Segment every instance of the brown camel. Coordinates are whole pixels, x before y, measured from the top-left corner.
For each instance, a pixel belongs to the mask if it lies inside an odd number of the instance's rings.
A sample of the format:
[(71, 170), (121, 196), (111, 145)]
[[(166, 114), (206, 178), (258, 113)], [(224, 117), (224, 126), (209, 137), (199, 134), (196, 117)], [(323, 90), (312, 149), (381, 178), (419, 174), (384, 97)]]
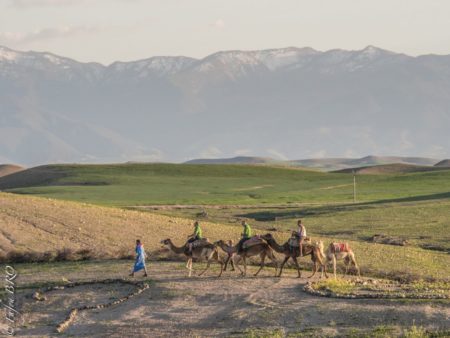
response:
[[(234, 252), (228, 253), (227, 251), (227, 257), (225, 261), (224, 270), (225, 272), (227, 269), (228, 263), (230, 263), (231, 267), (231, 271), (235, 271), (234, 258), (234, 257), (236, 253)], [(230, 240), (227, 242), (228, 246), (232, 247), (234, 243), (233, 244), (233, 240)]]
[[(270, 247), (277, 252), (286, 255), (281, 265), (278, 277), (280, 277), (282, 273), (283, 268), (286, 262), (291, 258), (294, 262), (297, 268), (298, 278), (302, 277), (299, 264), (297, 259), (300, 255), (300, 247), (291, 247), (288, 241), (282, 245), (279, 245), (271, 234), (267, 233), (266, 235), (260, 236), (266, 240)], [(303, 243), (302, 248), (302, 255), (305, 256), (311, 255), (311, 259), (315, 266), (319, 265), (321, 266), (323, 265), (319, 247), (309, 243)], [(310, 278), (315, 275), (315, 270), (312, 275), (308, 278)]]
[[(247, 268), (247, 263), (246, 259), (253, 256), (259, 255), (261, 259), (260, 267), (258, 271), (253, 276), (257, 276), (264, 266), (265, 258), (268, 257), (275, 265), (275, 276), (277, 272), (278, 265), (277, 261), (272, 250), (267, 243), (263, 242), (254, 245), (247, 248), (240, 252), (238, 252), (238, 245), (232, 246), (227, 244), (222, 240), (215, 242), (214, 244), (218, 245), (222, 250), (228, 254), (227, 261), (231, 259), (235, 253), (238, 257), (236, 262), (236, 266), (240, 271), (242, 276), (246, 276)], [(244, 264), (244, 271), (238, 266), (241, 259)]]
[(171, 240), (172, 239), (165, 239), (160, 242), (165, 245), (172, 251), (177, 254), (183, 254), (187, 257), (186, 267), (189, 271), (188, 277), (191, 277), (192, 269), (192, 264), (193, 258), (205, 258), (207, 261), (207, 265), (205, 269), (199, 274), (199, 276), (203, 275), (209, 268), (212, 260), (216, 261), (220, 264), (221, 268), (218, 277), (222, 276), (223, 268), (223, 263), (219, 256), (218, 249), (216, 245), (207, 242), (201, 245), (192, 248), (192, 252), (190, 252), (186, 245), (179, 247), (175, 246)]
[(334, 278), (336, 278), (336, 261), (343, 259), (345, 266), (345, 276), (348, 272), (349, 268), (351, 264), (353, 264), (359, 277), (360, 275), (360, 270), (355, 259), (355, 255), (353, 251), (347, 243), (330, 243), (325, 254), (323, 251), (324, 246), (322, 241), (319, 241), (319, 246), (321, 255), (325, 260), (321, 267), (321, 278), (324, 272), (326, 277), (328, 278), (326, 269), (328, 264), (333, 264), (333, 268)]

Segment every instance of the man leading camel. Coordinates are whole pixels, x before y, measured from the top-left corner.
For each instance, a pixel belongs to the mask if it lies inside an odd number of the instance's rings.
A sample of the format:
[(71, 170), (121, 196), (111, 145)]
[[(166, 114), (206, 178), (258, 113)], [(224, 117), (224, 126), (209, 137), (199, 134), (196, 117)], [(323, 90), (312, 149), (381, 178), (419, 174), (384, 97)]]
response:
[(148, 275), (145, 262), (146, 255), (142, 244), (140, 240), (138, 238), (136, 241), (136, 249), (135, 247), (136, 256), (135, 265), (134, 263), (133, 269), (130, 275), (128, 276), (134, 277), (134, 273), (141, 270), (144, 270), (144, 277), (147, 277)]

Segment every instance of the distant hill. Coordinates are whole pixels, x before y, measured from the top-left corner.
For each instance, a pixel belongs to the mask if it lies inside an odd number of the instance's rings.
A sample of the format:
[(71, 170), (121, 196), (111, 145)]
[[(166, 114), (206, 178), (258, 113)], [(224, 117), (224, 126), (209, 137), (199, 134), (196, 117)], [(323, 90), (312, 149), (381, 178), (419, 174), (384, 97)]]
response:
[(239, 156), (239, 157), (228, 158), (208, 159), (195, 159), (185, 162), (185, 164), (264, 164), (279, 163), (283, 163), (283, 161), (278, 161), (274, 159), (266, 157)]
[(23, 168), (6, 176), (0, 177), (0, 190), (33, 186), (51, 185), (54, 181), (60, 178), (67, 176), (67, 173), (64, 171), (63, 166), (58, 166), (47, 165), (43, 166), (40, 166), (28, 169)]
[(443, 160), (439, 162), (434, 165), (436, 167), (450, 167), (450, 159), (446, 159), (444, 160)]
[(301, 166), (315, 168), (328, 171), (333, 171), (350, 168), (357, 168), (367, 166), (390, 164), (406, 164), (424, 166), (432, 166), (438, 161), (432, 158), (414, 157), (404, 157), (382, 156), (371, 156), (373, 155), (360, 158), (333, 158), (311, 159), (288, 161), (293, 165), (299, 165)]
[(333, 172), (340, 173), (350, 173), (354, 171), (358, 174), (396, 174), (407, 173), (420, 172), (433, 171), (444, 170), (448, 168), (442, 168), (431, 166), (422, 166), (409, 164), (399, 163), (389, 164), (370, 166), (361, 167), (355, 168), (349, 168), (335, 171)]
[(21, 166), (10, 164), (2, 164), (4, 165), (0, 165), (0, 177), (1, 177), (12, 174), (16, 172), (24, 170), (25, 168)]

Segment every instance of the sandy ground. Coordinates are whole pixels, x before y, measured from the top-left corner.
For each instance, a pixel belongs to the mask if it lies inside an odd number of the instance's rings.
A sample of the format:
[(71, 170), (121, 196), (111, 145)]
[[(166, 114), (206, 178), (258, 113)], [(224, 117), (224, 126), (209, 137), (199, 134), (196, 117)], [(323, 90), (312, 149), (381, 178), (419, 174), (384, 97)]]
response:
[[(323, 335), (344, 335), (353, 330), (361, 332), (371, 330), (381, 325), (391, 326), (398, 329), (415, 324), (430, 329), (450, 329), (450, 303), (425, 301), (355, 300), (334, 299), (313, 296), (303, 292), (302, 288), (308, 280), (304, 278), (296, 279), (294, 271), (287, 270), (283, 278), (273, 278), (273, 268), (268, 267), (257, 277), (240, 277), (234, 272), (225, 272), (220, 279), (215, 276), (217, 271), (210, 271), (203, 277), (186, 278), (186, 273), (181, 263), (159, 262), (150, 266), (151, 287), (140, 295), (121, 304), (104, 309), (88, 310), (81, 313), (63, 336), (106, 337), (209, 337), (248, 336), (256, 330), (280, 330), (284, 335), (302, 333), (308, 333), (316, 337)], [(16, 335), (20, 337), (37, 337), (56, 336), (55, 327), (68, 313), (71, 307), (89, 304), (107, 303), (132, 291), (133, 286), (119, 284), (115, 285), (96, 284), (48, 292), (46, 301), (38, 302), (20, 295), (19, 303), (23, 318)], [(73, 281), (80, 276), (87, 280), (91, 278), (125, 278), (128, 262), (98, 275), (99, 270), (94, 268), (83, 271), (59, 273), (55, 270), (48, 274), (21, 276), (31, 282), (50, 279), (63, 276)], [(255, 267), (250, 267), (249, 272), (257, 271)], [(307, 277), (311, 272), (303, 272)]]

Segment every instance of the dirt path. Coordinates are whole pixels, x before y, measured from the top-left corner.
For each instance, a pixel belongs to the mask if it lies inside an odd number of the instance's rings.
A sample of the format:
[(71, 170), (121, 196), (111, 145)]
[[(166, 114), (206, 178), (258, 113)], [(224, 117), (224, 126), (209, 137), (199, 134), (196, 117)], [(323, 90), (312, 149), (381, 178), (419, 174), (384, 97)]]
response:
[[(119, 305), (108, 308), (81, 312), (73, 324), (64, 334), (69, 336), (110, 337), (205, 337), (244, 336), (258, 330), (280, 330), (281, 334), (309, 333), (313, 336), (345, 334), (351, 330), (368, 331), (382, 325), (394, 328), (409, 327), (413, 324), (434, 330), (450, 328), (450, 304), (446, 302), (427, 302), (372, 300), (351, 300), (324, 298), (309, 295), (302, 290), (307, 278), (297, 279), (294, 272), (287, 270), (283, 278), (272, 277), (274, 268), (266, 268), (259, 277), (239, 277), (237, 273), (227, 271), (221, 279), (215, 278), (215, 272), (211, 271), (204, 277), (186, 278), (182, 263), (153, 263), (150, 269), (152, 281), (151, 287), (139, 296)], [(53, 336), (58, 321), (62, 320), (71, 307), (87, 304), (105, 302), (130, 292), (130, 286), (98, 285), (92, 286), (81, 286), (77, 288), (52, 291), (45, 302), (37, 302), (27, 298), (21, 299), (24, 324), (18, 331), (18, 336), (35, 337)], [(81, 276), (85, 279), (96, 277), (109, 278), (125, 278), (129, 262), (119, 264), (116, 271), (109, 267), (102, 273), (102, 267), (63, 273), (72, 281)], [(47, 275), (21, 277), (35, 281), (44, 278), (48, 280), (61, 275), (55, 270)], [(255, 267), (250, 267), (249, 272), (257, 271)]]

